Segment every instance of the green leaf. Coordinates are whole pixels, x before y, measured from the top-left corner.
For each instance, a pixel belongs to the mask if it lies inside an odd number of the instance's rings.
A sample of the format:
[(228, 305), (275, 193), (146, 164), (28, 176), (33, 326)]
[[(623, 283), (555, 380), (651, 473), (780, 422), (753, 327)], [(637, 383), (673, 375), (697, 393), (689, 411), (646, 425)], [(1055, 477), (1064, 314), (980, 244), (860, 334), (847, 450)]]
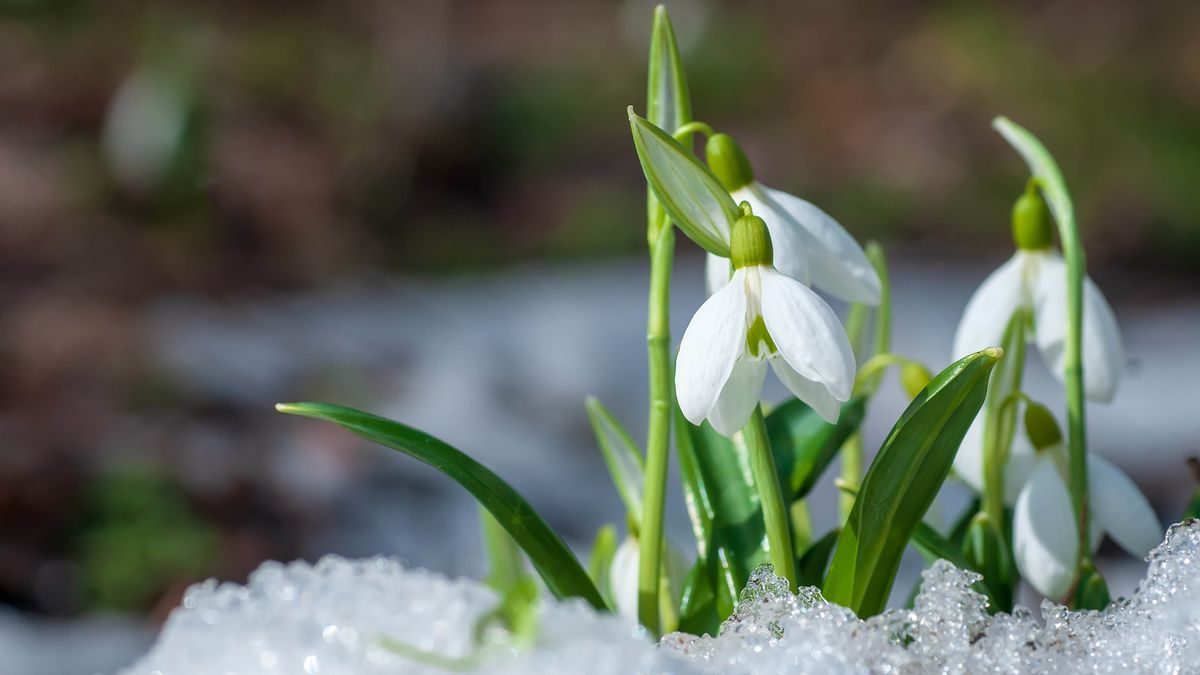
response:
[(630, 435), (601, 403), (596, 397), (588, 396), (585, 403), (586, 409), (607, 467), (617, 490), (624, 504), (631, 523), (641, 523), (642, 517), (644, 474), (644, 458)]
[(828, 565), (840, 533), (840, 528), (834, 528), (824, 535), (810, 546), (800, 557), (797, 567), (798, 580), (797, 584), (801, 586), (819, 586), (825, 576)]
[(989, 348), (965, 357), (941, 372), (912, 402), (894, 426), (864, 477), (852, 510), (842, 530), (823, 590), (827, 599), (849, 607), (862, 617), (875, 615), (884, 609), (903, 552), (911, 536), (949, 473), (953, 459), (962, 439), (984, 400), (989, 373), (1001, 354), (998, 348)]
[(634, 113), (631, 106), (628, 112), (634, 144), (646, 178), (652, 191), (671, 219), (689, 238), (708, 251), (727, 258), (730, 254), (729, 238), (732, 225), (740, 214), (732, 198), (709, 169), (699, 162), (695, 155), (659, 127)]
[(1073, 608), (1079, 610), (1104, 610), (1111, 602), (1111, 597), (1105, 579), (1092, 565), (1086, 564), (1080, 573), (1077, 591), (1074, 598)]
[(751, 571), (768, 560), (761, 506), (754, 485), (748, 457), (743, 450), (720, 435), (707, 424), (697, 427), (686, 420), (676, 404), (677, 443), (684, 494), (697, 544), (699, 559), (710, 578), (719, 615), (723, 617), (731, 614)]
[(712, 563), (699, 559), (693, 565), (685, 579), (682, 590), (678, 630), (695, 635), (711, 634), (715, 636), (721, 620), (717, 610), (716, 596), (711, 581), (712, 575), (706, 567)]
[(803, 402), (794, 398), (779, 405), (766, 417), (766, 424), (777, 468), (784, 486), (789, 492), (791, 500), (802, 499), (809, 493), (825, 470), (836, 456), (843, 443), (861, 426), (865, 412), (865, 398), (857, 397), (842, 405), (837, 424), (828, 423)]
[(534, 510), (522, 496), (490, 470), (460, 451), (428, 434), (399, 423), (351, 408), (328, 404), (303, 402), (276, 405), (280, 412), (330, 421), (363, 438), (404, 453), (437, 469), (460, 484), (478, 500), (523, 550), (552, 593), (558, 598), (581, 597), (597, 609), (608, 610), (607, 606), (586, 572), (564, 542)]
[(971, 569), (983, 575), (988, 594), (992, 601), (988, 609), (993, 612), (1012, 610), (1014, 589), (1016, 578), (1015, 567), (1007, 540), (995, 526), (987, 513), (978, 513), (972, 520), (964, 540), (963, 553), (966, 560), (965, 568)]
[(594, 584), (604, 597), (610, 606), (615, 606), (612, 596), (610, 582), (610, 574), (614, 555), (618, 546), (618, 537), (616, 528), (611, 524), (606, 524), (598, 530), (590, 551), (588, 563), (588, 573)]

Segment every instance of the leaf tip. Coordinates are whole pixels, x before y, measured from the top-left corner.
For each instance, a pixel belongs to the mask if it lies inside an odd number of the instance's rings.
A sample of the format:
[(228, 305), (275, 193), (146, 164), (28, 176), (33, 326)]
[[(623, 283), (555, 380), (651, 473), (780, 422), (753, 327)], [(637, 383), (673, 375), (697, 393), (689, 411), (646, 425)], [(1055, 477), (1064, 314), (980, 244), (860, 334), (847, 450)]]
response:
[(979, 352), (991, 360), (998, 360), (1004, 355), (1004, 349), (997, 346), (989, 347)]

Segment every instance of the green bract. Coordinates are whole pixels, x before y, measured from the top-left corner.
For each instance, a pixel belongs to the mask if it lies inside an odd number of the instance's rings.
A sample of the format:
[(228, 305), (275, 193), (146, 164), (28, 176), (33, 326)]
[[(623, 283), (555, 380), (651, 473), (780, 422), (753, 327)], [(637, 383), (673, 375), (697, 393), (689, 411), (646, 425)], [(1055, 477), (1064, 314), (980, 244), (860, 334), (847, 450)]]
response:
[(963, 358), (942, 371), (910, 405), (892, 429), (863, 480), (852, 510), (842, 531), (823, 589), (828, 600), (847, 606), (863, 617), (879, 613), (885, 606), (904, 548), (947, 476), (959, 445), (983, 402), (989, 374), (1001, 354), (1000, 349), (990, 348)]
[(666, 132), (633, 112), (632, 106), (628, 113), (635, 147), (648, 184), (672, 221), (690, 238), (707, 251), (729, 258), (729, 238), (732, 225), (741, 214), (733, 200), (715, 176), (693, 154)]

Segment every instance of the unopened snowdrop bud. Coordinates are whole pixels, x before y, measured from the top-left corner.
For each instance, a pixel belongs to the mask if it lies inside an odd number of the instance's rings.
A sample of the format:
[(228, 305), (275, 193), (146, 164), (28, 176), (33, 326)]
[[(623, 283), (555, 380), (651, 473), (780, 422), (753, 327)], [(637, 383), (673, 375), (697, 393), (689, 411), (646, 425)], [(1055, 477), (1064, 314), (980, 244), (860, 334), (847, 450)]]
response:
[(1043, 405), (1036, 403), (1030, 403), (1025, 410), (1024, 421), (1028, 438), (1035, 449), (1041, 451), (1060, 446), (1063, 441), (1063, 436), (1060, 428), (1052, 413)]
[[(615, 551), (611, 562), (609, 576), (610, 592), (618, 613), (632, 621), (638, 621), (638, 582), (640, 546), (637, 538), (629, 535)], [(664, 561), (666, 574), (661, 581), (667, 586), (663, 590), (669, 593), (669, 602), (677, 603), (682, 590), (682, 583), (691, 564), (679, 550), (667, 542)]]
[(910, 398), (914, 398), (928, 385), (932, 378), (930, 371), (920, 363), (910, 361), (905, 363), (901, 366), (899, 375), (901, 384), (907, 394)]
[(754, 174), (747, 157), (735, 140), (727, 133), (718, 133), (710, 136), (706, 145), (706, 159), (710, 168), (725, 188), (732, 193), (751, 184), (754, 180)]
[(773, 262), (773, 245), (765, 221), (751, 213), (749, 205), (743, 201), (741, 207), (744, 215), (735, 222), (731, 234), (731, 259), (734, 270), (755, 266), (771, 266)]
[(1053, 227), (1051, 213), (1035, 181), (1030, 181), (1025, 193), (1014, 204), (1012, 215), (1012, 223), (1014, 243), (1018, 249), (1029, 251), (1040, 251), (1050, 248), (1053, 243)]

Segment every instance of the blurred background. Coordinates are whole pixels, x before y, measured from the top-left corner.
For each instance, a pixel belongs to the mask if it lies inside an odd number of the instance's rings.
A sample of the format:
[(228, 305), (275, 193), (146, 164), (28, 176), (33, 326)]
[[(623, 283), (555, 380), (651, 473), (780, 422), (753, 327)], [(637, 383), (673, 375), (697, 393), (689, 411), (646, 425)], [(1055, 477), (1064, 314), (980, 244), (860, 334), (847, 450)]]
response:
[[(583, 414), (583, 395), (598, 394), (638, 438), (644, 433), (645, 187), (629, 138), (625, 106), (642, 109), (651, 2), (371, 1), (0, 0), (0, 578), (0, 649), (16, 673), (87, 673), (117, 669), (141, 654), (188, 584), (210, 576), (241, 582), (262, 560), (384, 553), (455, 575), (483, 571), (474, 505), (466, 494), (431, 470), (327, 426), (274, 413), (273, 402), (317, 398), (369, 409), (431, 431), (489, 464), (521, 490), (579, 552), (599, 526), (624, 519)], [(940, 370), (948, 361), (953, 328), (970, 292), (1011, 251), (1007, 213), (1023, 187), (1025, 167), (988, 125), (1004, 113), (1038, 134), (1060, 159), (1085, 229), (1090, 271), (1114, 304), (1128, 344), (1130, 370), (1114, 404), (1091, 408), (1092, 446), (1132, 473), (1167, 523), (1175, 521), (1193, 489), (1181, 461), (1200, 449), (1195, 409), (1200, 379), (1200, 4), (1184, 1), (1058, 0), (1054, 2), (735, 2), (668, 1), (684, 54), (696, 116), (740, 138), (763, 181), (821, 204), (861, 240), (880, 239), (891, 257), (897, 317), (895, 348)], [(682, 243), (672, 305), (676, 337), (701, 300), (701, 255)], [(866, 446), (875, 448), (906, 402), (891, 384), (872, 409)], [(1130, 592), (1144, 565), (1119, 555), (1106, 560), (1116, 594)], [(677, 489), (668, 518), (679, 543), (691, 541)], [(1061, 395), (1043, 371), (1032, 374), (1033, 392), (1051, 403)], [(815, 497), (818, 520), (832, 524), (834, 495), (827, 489)]]

